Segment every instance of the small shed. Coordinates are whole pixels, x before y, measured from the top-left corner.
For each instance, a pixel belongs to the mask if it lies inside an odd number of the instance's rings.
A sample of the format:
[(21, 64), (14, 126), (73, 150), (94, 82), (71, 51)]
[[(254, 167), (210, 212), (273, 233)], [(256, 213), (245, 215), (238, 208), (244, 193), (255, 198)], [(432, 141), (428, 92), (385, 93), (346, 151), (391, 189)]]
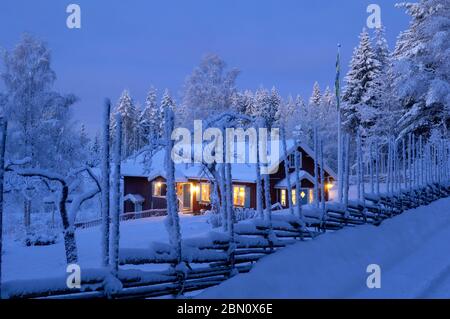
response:
[(134, 212), (141, 212), (142, 210), (143, 204), (145, 200), (145, 199), (142, 195), (138, 194), (127, 194), (124, 198), (124, 202), (129, 202), (133, 204), (134, 206)]

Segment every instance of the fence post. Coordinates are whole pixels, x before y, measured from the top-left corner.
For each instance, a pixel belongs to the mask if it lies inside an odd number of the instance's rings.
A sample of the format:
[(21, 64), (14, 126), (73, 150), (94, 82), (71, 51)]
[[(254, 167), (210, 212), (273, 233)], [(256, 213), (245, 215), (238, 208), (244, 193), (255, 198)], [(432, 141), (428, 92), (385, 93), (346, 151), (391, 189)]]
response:
[(4, 208), (3, 197), (4, 176), (5, 156), (6, 141), (7, 131), (7, 121), (2, 118), (0, 120), (0, 179), (0, 299), (2, 299), (2, 268), (3, 236), (3, 206)]

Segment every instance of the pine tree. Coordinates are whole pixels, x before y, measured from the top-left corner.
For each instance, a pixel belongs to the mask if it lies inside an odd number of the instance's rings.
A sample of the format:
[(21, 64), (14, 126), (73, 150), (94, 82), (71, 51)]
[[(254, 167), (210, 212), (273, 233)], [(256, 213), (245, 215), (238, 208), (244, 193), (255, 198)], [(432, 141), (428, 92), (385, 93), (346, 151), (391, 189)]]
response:
[(299, 118), (297, 119), (297, 123), (293, 132), (293, 136), (297, 139), (308, 144), (312, 141), (312, 122), (310, 121), (310, 117), (311, 113), (309, 112), (309, 108), (307, 107), (305, 102), (301, 96), (297, 95), (295, 102), (298, 114), (299, 114)]
[(335, 109), (336, 106), (335, 95), (333, 92), (332, 93), (329, 86), (327, 86), (324, 92), (322, 99), (322, 103), (325, 107), (327, 109)]
[(312, 107), (321, 105), (322, 100), (322, 96), (321, 92), (320, 87), (317, 81), (316, 81), (313, 86), (313, 89), (312, 94), (309, 100), (309, 103)]
[(112, 123), (111, 128), (114, 132), (115, 128), (115, 119), (117, 114), (120, 114), (122, 119), (122, 158), (125, 158), (131, 155), (136, 149), (136, 135), (137, 137), (136, 130), (138, 130), (138, 123), (136, 107), (135, 108), (134, 102), (127, 90), (124, 90), (118, 102), (116, 110), (112, 114)]
[(279, 114), (278, 110), (282, 102), (281, 98), (274, 86), (270, 92), (267, 89), (263, 88), (258, 89), (255, 93), (254, 99), (253, 110), (251, 111), (251, 115), (256, 117), (260, 117), (264, 119), (266, 127), (270, 128), (277, 123)]
[(99, 133), (98, 132), (90, 142), (88, 147), (89, 149), (88, 161), (87, 162), (88, 166), (92, 167), (96, 167), (100, 164), (101, 156), (101, 138)]
[(373, 38), (375, 59), (379, 62), (379, 71), (374, 79), (372, 84), (365, 94), (364, 98), (364, 102), (367, 106), (361, 116), (362, 123), (365, 123), (366, 130), (365, 135), (369, 140), (382, 138), (382, 143), (387, 142), (387, 138), (395, 134), (396, 124), (399, 117), (397, 104), (393, 98), (392, 85), (392, 60), (387, 41), (385, 37), (385, 29), (383, 25), (379, 28), (375, 29)]
[(395, 62), (394, 79), (395, 94), (399, 99), (403, 114), (398, 123), (400, 136), (404, 136), (410, 133), (429, 135), (432, 127), (441, 127), (446, 131), (450, 123), (450, 87), (448, 74), (450, 69), (448, 56), (450, 49), (450, 2), (439, 0), (421, 0), (420, 2), (401, 4), (400, 7), (406, 8), (407, 13), (411, 16), (411, 21), (408, 29), (400, 34), (394, 53)]
[[(164, 93), (161, 100), (160, 107), (161, 110), (166, 110), (166, 108), (169, 108), (173, 110), (175, 109), (175, 104), (172, 98), (168, 89), (165, 89)], [(163, 124), (164, 126), (164, 122), (163, 120)]]
[(254, 109), (254, 98), (253, 94), (250, 90), (246, 90), (243, 92), (237, 92), (233, 95), (232, 100), (232, 109), (236, 112), (240, 114), (250, 115), (253, 113)]
[(364, 28), (360, 36), (360, 41), (358, 47), (355, 48), (352, 59), (350, 64), (350, 68), (345, 79), (346, 85), (343, 96), (342, 115), (343, 113), (343, 125), (346, 130), (354, 134), (361, 124), (362, 124), (360, 110), (365, 108), (365, 96), (367, 92), (373, 85), (375, 79), (380, 71), (380, 65), (375, 56), (368, 33)]
[(298, 123), (300, 116), (300, 110), (297, 106), (292, 96), (290, 94), (286, 101), (281, 103), (279, 107), (277, 116), (279, 125), (285, 127), (285, 132), (286, 138), (291, 137), (293, 131)]
[(380, 64), (380, 68), (381, 72), (387, 72), (389, 67), (391, 63), (391, 55), (388, 43), (385, 36), (385, 31), (386, 33), (385, 27), (381, 24), (380, 28), (376, 28), (374, 32), (374, 37), (373, 41), (374, 45), (374, 53), (376, 58)]
[(150, 138), (161, 138), (164, 126), (163, 119), (164, 115), (163, 114), (164, 112), (160, 105), (158, 105), (157, 100), (157, 91), (155, 88), (151, 87), (147, 95), (143, 110), (142, 111), (139, 116), (138, 122), (139, 124), (139, 137), (141, 142), (141, 146), (147, 145)]
[(279, 111), (278, 111), (283, 101), (276, 88), (274, 87), (273, 86), (271, 91), (270, 98), (270, 103), (267, 117), (266, 118), (267, 123), (269, 127), (278, 123), (279, 119)]

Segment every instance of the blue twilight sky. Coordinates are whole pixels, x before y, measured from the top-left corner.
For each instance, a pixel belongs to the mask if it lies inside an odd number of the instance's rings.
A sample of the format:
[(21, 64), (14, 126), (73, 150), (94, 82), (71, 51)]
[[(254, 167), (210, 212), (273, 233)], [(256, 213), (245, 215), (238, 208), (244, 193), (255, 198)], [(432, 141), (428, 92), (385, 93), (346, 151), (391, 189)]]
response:
[[(74, 107), (74, 113), (78, 122), (85, 123), (91, 134), (98, 130), (103, 99), (108, 96), (115, 102), (124, 88), (129, 89), (135, 100), (144, 101), (149, 86), (153, 85), (161, 91), (167, 87), (178, 98), (184, 80), (205, 53), (212, 52), (221, 55), (230, 67), (238, 67), (242, 72), (238, 80), (239, 89), (256, 89), (262, 85), (268, 87), (275, 85), (283, 95), (299, 93), (308, 99), (315, 79), (324, 87), (333, 85), (335, 68), (336, 44), (342, 43), (342, 67), (345, 75), (351, 54), (358, 41), (358, 35), (365, 25), (368, 14), (365, 9), (371, 2), (381, 5), (382, 22), (386, 27), (389, 44), (393, 48), (397, 34), (408, 26), (408, 18), (401, 9), (395, 9), (393, 0), (321, 0), (311, 1), (289, 0), (120, 0), (27, 0), (0, 0), (0, 47), (10, 49), (18, 42), (23, 31), (31, 33), (47, 42), (53, 53), (52, 65), (57, 74), (56, 88), (62, 92), (75, 94), (81, 99)], [(67, 29), (66, 24), (66, 8), (71, 2), (81, 5), (82, 29)]]

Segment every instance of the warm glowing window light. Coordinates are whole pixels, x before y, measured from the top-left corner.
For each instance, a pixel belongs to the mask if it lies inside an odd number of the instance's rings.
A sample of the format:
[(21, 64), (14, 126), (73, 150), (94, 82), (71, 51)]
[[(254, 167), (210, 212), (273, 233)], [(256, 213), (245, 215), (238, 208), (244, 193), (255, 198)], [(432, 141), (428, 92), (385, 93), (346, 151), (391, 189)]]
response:
[(201, 201), (204, 202), (209, 202), (210, 200), (210, 184), (208, 183), (201, 183)]
[(245, 202), (245, 187), (243, 186), (234, 186), (233, 189), (233, 204), (236, 206), (244, 206)]
[(281, 199), (280, 197), (281, 204), (282, 206), (286, 206), (286, 191), (287, 190), (283, 189), (281, 191), (281, 197), (280, 195)]

